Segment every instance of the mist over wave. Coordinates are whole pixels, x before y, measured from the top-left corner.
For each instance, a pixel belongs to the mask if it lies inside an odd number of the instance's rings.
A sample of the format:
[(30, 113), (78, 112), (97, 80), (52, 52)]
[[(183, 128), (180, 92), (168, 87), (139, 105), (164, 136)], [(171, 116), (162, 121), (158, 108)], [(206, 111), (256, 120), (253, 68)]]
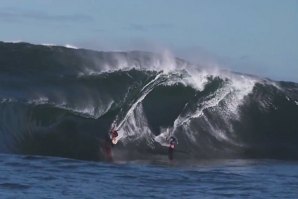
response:
[(74, 158), (86, 160), (103, 160), (97, 138), (103, 138), (113, 125), (119, 128), (120, 142), (114, 149), (115, 156), (121, 160), (138, 159), (149, 159), (153, 156), (165, 156), (167, 143), (164, 137), (171, 131), (179, 140), (175, 157), (180, 159), (225, 158), (261, 158), (298, 159), (298, 84), (291, 82), (276, 82), (268, 79), (242, 74), (205, 68), (175, 57), (167, 52), (159, 54), (139, 51), (113, 52), (102, 52), (51, 45), (35, 45), (27, 43), (8, 43), (0, 42), (0, 107), (1, 111), (0, 122), (0, 152), (5, 153), (47, 155)]

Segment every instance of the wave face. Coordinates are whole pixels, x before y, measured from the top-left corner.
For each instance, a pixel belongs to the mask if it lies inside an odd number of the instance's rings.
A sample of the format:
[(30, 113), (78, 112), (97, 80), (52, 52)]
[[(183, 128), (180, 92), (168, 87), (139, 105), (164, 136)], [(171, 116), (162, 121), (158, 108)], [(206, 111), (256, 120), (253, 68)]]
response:
[(167, 155), (165, 136), (171, 131), (178, 139), (176, 158), (192, 159), (213, 158), (257, 158), (298, 159), (298, 84), (289, 82), (278, 82), (248, 75), (218, 71), (207, 70), (166, 54), (157, 54), (136, 51), (122, 52), (100, 52), (82, 49), (74, 49), (58, 46), (33, 45), (28, 43), (6, 43), (0, 42), (0, 111), (0, 152), (5, 153), (58, 156), (86, 160), (103, 160), (97, 138), (103, 138), (113, 125), (119, 128), (121, 141), (114, 149), (115, 156), (122, 160), (147, 158)]

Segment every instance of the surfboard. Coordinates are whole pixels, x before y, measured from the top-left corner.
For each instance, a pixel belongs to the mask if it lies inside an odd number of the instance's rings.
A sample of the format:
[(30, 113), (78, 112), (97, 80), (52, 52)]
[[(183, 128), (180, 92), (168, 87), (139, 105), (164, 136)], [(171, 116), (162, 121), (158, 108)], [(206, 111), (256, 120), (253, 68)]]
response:
[(113, 138), (112, 141), (113, 144), (117, 144), (118, 140), (119, 142), (119, 137), (115, 137), (117, 138)]

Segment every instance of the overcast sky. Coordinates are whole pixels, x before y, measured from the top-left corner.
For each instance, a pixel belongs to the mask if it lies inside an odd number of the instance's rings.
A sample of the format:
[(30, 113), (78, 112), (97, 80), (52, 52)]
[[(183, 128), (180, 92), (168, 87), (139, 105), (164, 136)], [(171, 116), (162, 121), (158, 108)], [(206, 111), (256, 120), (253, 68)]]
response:
[(49, 0), (45, 1), (37, 0), (0, 0), (0, 41), (24, 41), (33, 43), (70, 44), (81, 47), (103, 50), (118, 50), (127, 49), (136, 50), (149, 50), (166, 48), (172, 51), (178, 57), (186, 58), (191, 61), (197, 61), (207, 65), (215, 64), (236, 71), (254, 74), (280, 80), (289, 80), (298, 82), (298, 0), (124, 0)]

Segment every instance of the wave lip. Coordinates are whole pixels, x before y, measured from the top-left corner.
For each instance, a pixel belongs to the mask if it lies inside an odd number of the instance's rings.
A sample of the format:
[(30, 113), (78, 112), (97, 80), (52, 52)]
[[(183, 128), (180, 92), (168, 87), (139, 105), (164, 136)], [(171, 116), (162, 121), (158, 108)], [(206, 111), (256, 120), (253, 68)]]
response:
[[(79, 49), (79, 48), (75, 46), (70, 44), (67, 44), (63, 47), (74, 49)], [(46, 43), (44, 44), (41, 45), (52, 47), (53, 46), (58, 46), (60, 45)]]

